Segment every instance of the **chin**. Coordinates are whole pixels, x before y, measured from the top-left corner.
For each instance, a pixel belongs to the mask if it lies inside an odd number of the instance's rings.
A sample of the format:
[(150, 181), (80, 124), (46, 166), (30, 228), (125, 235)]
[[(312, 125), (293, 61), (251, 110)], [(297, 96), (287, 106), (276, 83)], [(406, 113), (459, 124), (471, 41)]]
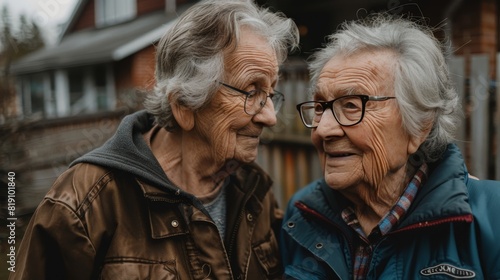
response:
[(245, 163), (251, 163), (255, 161), (256, 160), (256, 156), (249, 156), (242, 158), (242, 160), (240, 160), (240, 162)]
[(248, 152), (243, 154), (242, 154), (234, 158), (238, 161), (242, 163), (251, 163), (255, 161), (257, 157), (257, 152), (251, 152), (253, 153)]

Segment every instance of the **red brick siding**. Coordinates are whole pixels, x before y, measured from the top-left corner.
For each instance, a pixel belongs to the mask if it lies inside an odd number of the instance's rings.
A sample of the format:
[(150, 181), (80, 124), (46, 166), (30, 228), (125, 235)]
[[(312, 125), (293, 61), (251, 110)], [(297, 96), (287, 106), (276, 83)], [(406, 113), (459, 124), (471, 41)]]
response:
[(153, 46), (150, 46), (120, 61), (115, 64), (115, 78), (116, 84), (115, 84), (117, 91), (121, 91), (130, 89), (151, 90), (154, 85), (154, 74), (155, 64), (154, 59), (155, 51)]
[(117, 95), (117, 107), (119, 108), (123, 107), (132, 108), (136, 110), (142, 108), (142, 104), (146, 94), (152, 90), (154, 86), (154, 61), (155, 51), (153, 46), (150, 46), (116, 63), (114, 68), (115, 84)]
[(115, 80), (115, 86), (118, 92), (119, 91), (123, 91), (121, 90), (132, 88), (133, 86), (131, 77), (132, 77), (132, 70), (133, 61), (132, 56), (130, 56), (116, 63), (114, 68)]
[[(496, 55), (498, 48), (497, 28), (498, 20), (496, 1), (492, 0), (483, 0), (481, 1), (465, 1), (457, 12), (453, 18), (453, 36), (452, 38), (455, 55), (463, 55), (467, 58), (470, 54), (489, 54), (490, 58), (490, 78), (494, 78), (496, 73)], [(469, 72), (470, 60), (466, 58), (466, 71)]]
[[(73, 27), (71, 28), (70, 33), (76, 32), (83, 29), (90, 28), (95, 26), (95, 0), (89, 0), (85, 5), (82, 12)], [(165, 9), (165, 0), (137, 0), (137, 16), (140, 16), (152, 12)], [(188, 2), (188, 0), (176, 0), (178, 6), (184, 3)]]
[(73, 27), (70, 31), (70, 33), (72, 33), (83, 29), (90, 28), (95, 26), (95, 0), (89, 0), (85, 5), (82, 12), (77, 21)]
[(137, 0), (137, 16), (139, 16), (151, 12), (159, 10), (164, 10), (165, 8), (165, 0)]
[(154, 86), (155, 57), (155, 50), (154, 46), (150, 46), (140, 51), (133, 56), (132, 69), (132, 73), (131, 77), (132, 81), (132, 85), (136, 88), (147, 90), (151, 90)]

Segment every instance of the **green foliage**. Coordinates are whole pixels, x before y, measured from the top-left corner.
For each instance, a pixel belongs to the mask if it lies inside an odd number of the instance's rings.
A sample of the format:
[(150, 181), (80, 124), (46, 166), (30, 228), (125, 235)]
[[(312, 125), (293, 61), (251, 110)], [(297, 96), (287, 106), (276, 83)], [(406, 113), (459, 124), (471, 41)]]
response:
[[(45, 45), (42, 34), (36, 23), (28, 19), (22, 14), (16, 23), (14, 17), (11, 17), (7, 6), (3, 6), (0, 15), (0, 97), (0, 125), (17, 115), (15, 103), (15, 92), (13, 84), (13, 80), (9, 72), (11, 63), (25, 55), (41, 48)], [(14, 31), (13, 24), (20, 27)]]

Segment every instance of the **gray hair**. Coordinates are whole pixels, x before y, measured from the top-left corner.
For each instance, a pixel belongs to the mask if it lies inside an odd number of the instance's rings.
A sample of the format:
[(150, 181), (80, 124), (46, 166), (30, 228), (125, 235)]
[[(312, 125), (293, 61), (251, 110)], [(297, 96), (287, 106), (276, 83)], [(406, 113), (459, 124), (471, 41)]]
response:
[(155, 123), (172, 131), (179, 127), (173, 115), (170, 102), (176, 102), (194, 111), (202, 107), (210, 101), (220, 86), (216, 81), (224, 79), (224, 53), (235, 48), (238, 42), (241, 26), (250, 27), (252, 31), (267, 38), (270, 45), (276, 53), (279, 64), (283, 63), (288, 55), (288, 51), (297, 47), (299, 38), (297, 27), (293, 21), (284, 17), (282, 13), (272, 13), (267, 9), (259, 7), (250, 0), (246, 1), (211, 0), (200, 2), (189, 8), (178, 20), (172, 28), (168, 30), (158, 43), (156, 57), (156, 81), (154, 92), (145, 100), (145, 107), (155, 118)]
[(358, 52), (369, 50), (388, 50), (393, 52), (398, 60), (395, 69), (395, 82), (394, 89), (402, 117), (403, 127), (412, 136), (420, 135), (431, 123), (432, 127), (427, 138), (418, 149), (424, 161), (431, 162), (437, 160), (445, 150), (448, 143), (453, 141), (458, 118), (461, 113), (459, 98), (450, 78), (441, 43), (434, 37), (431, 29), (411, 21), (400, 18), (394, 18), (386, 14), (379, 14), (363, 20), (346, 22), (342, 26), (341, 30), (328, 37), (328, 42), (326, 46), (311, 57), (309, 68), (311, 73), (312, 89), (315, 88), (320, 72), (328, 61), (335, 56), (348, 56)]

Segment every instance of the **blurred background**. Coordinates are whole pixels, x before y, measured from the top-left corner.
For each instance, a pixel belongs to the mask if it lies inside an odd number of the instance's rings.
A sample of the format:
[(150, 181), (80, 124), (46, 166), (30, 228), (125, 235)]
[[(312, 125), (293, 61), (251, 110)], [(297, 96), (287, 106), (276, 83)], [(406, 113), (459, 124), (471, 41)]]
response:
[[(7, 172), (15, 172), (17, 226), (22, 227), (54, 181), (74, 159), (99, 146), (113, 134), (120, 120), (127, 114), (142, 109), (142, 102), (154, 83), (154, 63), (155, 45), (179, 14), (196, 1), (187, 0), (0, 0), (0, 171), (2, 184), (0, 216), (4, 221), (7, 216)], [(279, 114), (277, 126), (265, 132), (261, 145), (258, 161), (271, 175), (275, 181), (274, 190), (282, 207), (294, 192), (321, 175), (321, 168), (309, 138), (310, 131), (302, 126), (294, 105), (307, 99), (309, 80), (305, 59), (344, 21), (363, 17), (374, 11), (385, 11), (425, 21), (429, 26), (438, 27), (435, 36), (448, 43), (448, 64), (463, 103), (464, 113), (456, 141), (464, 153), (470, 172), (479, 178), (500, 180), (500, 91), (498, 87), (499, 76), (499, 20), (500, 0), (445, 0), (441, 1), (407, 0), (258, 0), (259, 4), (284, 13), (299, 25), (301, 40), (301, 50), (291, 55), (281, 70), (281, 79), (277, 89), (286, 95), (285, 109)], [(2, 257), (7, 235), (2, 227), (0, 234), (2, 242)]]

